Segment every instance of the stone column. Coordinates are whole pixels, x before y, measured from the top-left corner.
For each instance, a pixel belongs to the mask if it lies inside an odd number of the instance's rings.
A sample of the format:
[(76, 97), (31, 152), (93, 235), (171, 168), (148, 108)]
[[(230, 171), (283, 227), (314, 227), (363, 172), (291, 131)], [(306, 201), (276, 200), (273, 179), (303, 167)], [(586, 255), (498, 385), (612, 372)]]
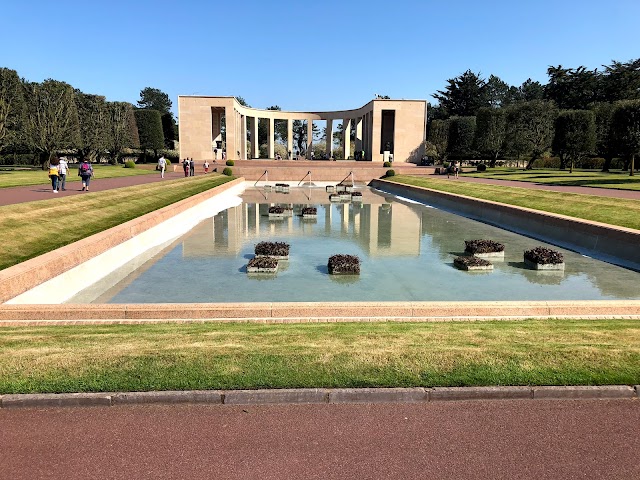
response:
[(288, 152), (292, 152), (290, 154), (290, 159), (294, 158), (293, 157), (294, 152), (293, 139), (293, 121), (295, 120), (289, 119), (287, 121), (287, 148)]
[(241, 152), (240, 159), (247, 160), (247, 118), (244, 114), (241, 117), (241, 141), (240, 143), (241, 147), (240, 154)]
[(231, 159), (235, 158), (236, 154), (236, 135), (235, 130), (236, 122), (235, 109), (232, 107), (225, 107), (226, 140), (225, 148), (226, 152), (227, 159)]
[(217, 153), (218, 154), (213, 154), (214, 161), (221, 157), (221, 149), (218, 149), (217, 148), (217, 143), (218, 141), (222, 142), (221, 127), (221, 113), (218, 111), (213, 111), (212, 114), (212, 150), (217, 149)]
[(272, 159), (275, 158), (274, 147), (274, 118), (268, 118), (268, 131), (267, 135), (268, 153), (268, 158)]
[(383, 160), (381, 152), (381, 125), (381, 110), (373, 110), (370, 123), (371, 133), (371, 141), (372, 139), (371, 148), (371, 157), (372, 161), (382, 162)]
[(313, 120), (308, 118), (307, 123), (307, 148), (306, 159), (311, 159), (311, 155), (313, 143)]
[(355, 143), (355, 147), (356, 151), (360, 151), (364, 148), (362, 148), (363, 142), (362, 140), (363, 136), (363, 131), (362, 127), (363, 121), (362, 117), (360, 117), (356, 119), (356, 126)]
[(259, 157), (259, 150), (257, 146), (258, 128), (258, 117), (249, 117), (249, 126), (251, 141), (251, 149), (250, 158), (254, 158), (254, 159)]
[(332, 155), (333, 141), (333, 134), (332, 136), (333, 130), (333, 120), (331, 119), (327, 119), (326, 122), (327, 122), (326, 129), (326, 149), (327, 155), (330, 159)]
[(344, 159), (348, 159), (351, 154), (350, 149), (351, 124), (351, 119), (343, 119), (343, 143)]

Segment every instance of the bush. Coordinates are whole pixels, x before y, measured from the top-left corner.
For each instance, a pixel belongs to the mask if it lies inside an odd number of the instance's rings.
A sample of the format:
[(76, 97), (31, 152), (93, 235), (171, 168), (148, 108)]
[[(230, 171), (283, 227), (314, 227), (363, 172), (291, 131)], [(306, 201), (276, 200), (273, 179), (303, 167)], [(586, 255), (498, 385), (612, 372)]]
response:
[(338, 273), (347, 274), (360, 274), (360, 262), (359, 257), (352, 255), (339, 254), (331, 256), (328, 260), (328, 270), (330, 274)]
[(290, 246), (288, 243), (280, 242), (259, 242), (255, 247), (255, 254), (262, 256), (288, 257), (290, 248)]
[(392, 169), (388, 170), (387, 171), (385, 176), (387, 177), (390, 177), (395, 176), (395, 171)]
[(392, 166), (391, 163), (392, 162), (384, 162), (383, 164), (383, 168), (384, 167), (388, 168)]
[(222, 173), (227, 176), (233, 176), (232, 169), (228, 167), (225, 167)]
[(504, 251), (504, 245), (500, 243), (490, 240), (472, 240), (466, 241), (465, 239), (465, 251), (472, 254), (481, 253), (489, 253), (500, 252)]
[(559, 264), (564, 262), (562, 253), (543, 247), (536, 247), (535, 249), (524, 251), (524, 259), (530, 261), (534, 263), (546, 265), (547, 264)]
[(478, 172), (482, 172), (486, 171), (486, 165), (481, 163), (477, 165), (477, 170)]
[(227, 160), (226, 163), (227, 166), (234, 166), (234, 164), (235, 164), (233, 160)]
[(124, 168), (135, 168), (136, 166), (135, 162), (132, 160), (126, 160), (124, 164)]

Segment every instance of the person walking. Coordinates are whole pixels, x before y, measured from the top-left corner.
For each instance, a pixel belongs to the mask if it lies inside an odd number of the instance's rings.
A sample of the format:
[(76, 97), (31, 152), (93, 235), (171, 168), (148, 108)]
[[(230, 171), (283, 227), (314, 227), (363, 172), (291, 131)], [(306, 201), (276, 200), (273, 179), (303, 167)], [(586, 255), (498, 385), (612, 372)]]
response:
[(189, 176), (195, 176), (195, 162), (193, 158), (191, 158), (189, 164)]
[(78, 172), (78, 176), (80, 176), (82, 181), (82, 191), (88, 191), (89, 187), (90, 181), (94, 174), (93, 169), (91, 165), (87, 159), (83, 159), (79, 167)]
[(209, 163), (206, 159), (203, 165), (205, 174), (208, 173), (209, 169)]
[(454, 161), (453, 166), (454, 178), (458, 179), (459, 169), (459, 163), (458, 161)]
[(63, 157), (59, 159), (58, 169), (59, 183), (60, 190), (65, 191), (66, 189), (66, 178), (69, 168), (66, 159)]
[(158, 169), (160, 170), (161, 174), (161, 178), (165, 178), (164, 177), (166, 166), (166, 161), (164, 157), (165, 156), (161, 156), (158, 161)]
[(59, 170), (58, 166), (59, 164), (59, 158), (55, 157), (51, 159), (49, 169), (49, 177), (51, 181), (52, 185), (52, 189), (53, 193), (58, 193)]
[(182, 163), (183, 165), (184, 175), (185, 177), (189, 176), (189, 159), (187, 158), (185, 158)]

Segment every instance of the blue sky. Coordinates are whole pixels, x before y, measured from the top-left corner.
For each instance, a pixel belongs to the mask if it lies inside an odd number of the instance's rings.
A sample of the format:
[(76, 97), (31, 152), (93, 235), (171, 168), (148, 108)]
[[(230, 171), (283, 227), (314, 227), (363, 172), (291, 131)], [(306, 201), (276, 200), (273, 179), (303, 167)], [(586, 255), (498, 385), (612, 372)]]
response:
[(286, 110), (331, 110), (356, 108), (366, 104), (376, 93), (398, 98), (428, 99), (450, 79), (469, 69), (487, 76), (494, 73), (510, 84), (518, 85), (530, 77), (545, 84), (548, 65), (599, 67), (614, 60), (626, 61), (640, 56), (637, 21), (640, 17), (640, 0), (477, 1), (396, 1), (324, 0), (320, 2), (279, 0), (215, 1), (48, 1), (10, 0), (2, 6), (0, 66), (11, 68), (32, 82), (52, 78), (65, 81), (85, 92), (105, 95), (109, 101), (137, 102), (141, 88), (151, 86), (169, 93), (176, 111), (178, 94), (241, 95), (254, 107), (265, 108), (276, 103)]

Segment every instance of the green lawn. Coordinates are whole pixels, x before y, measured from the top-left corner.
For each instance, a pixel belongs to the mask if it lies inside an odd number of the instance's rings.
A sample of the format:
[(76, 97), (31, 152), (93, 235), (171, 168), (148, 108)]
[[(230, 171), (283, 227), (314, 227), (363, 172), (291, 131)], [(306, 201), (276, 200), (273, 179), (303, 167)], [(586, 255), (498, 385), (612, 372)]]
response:
[(505, 186), (453, 181), (436, 177), (416, 177), (400, 175), (385, 179), (398, 183), (418, 186), (458, 194), (565, 215), (578, 218), (616, 225), (640, 230), (640, 201), (596, 196), (565, 193)]
[(636, 320), (578, 321), (556, 320), (528, 320), (505, 322), (296, 324), (171, 324), (1, 328), (0, 333), (0, 393), (222, 389), (343, 387), (477, 386), (482, 385), (591, 385), (640, 383), (640, 323)]
[(640, 190), (640, 174), (630, 177), (628, 172), (617, 171), (608, 173), (591, 170), (574, 170), (574, 172), (544, 169), (526, 171), (522, 169), (510, 168), (495, 168), (482, 172), (471, 171), (467, 168), (463, 169), (469, 173), (462, 173), (463, 176), (504, 180), (512, 180), (562, 186), (579, 186), (631, 190)]
[[(31, 185), (50, 184), (50, 180), (48, 176), (48, 170), (4, 170), (0, 169), (0, 188)], [(95, 178), (110, 178), (153, 174), (155, 170), (138, 168), (125, 168), (120, 165), (93, 165)], [(77, 168), (72, 168), (67, 177), (67, 182), (73, 182), (80, 181), (80, 177), (77, 176)]]
[(232, 177), (214, 174), (200, 176), (154, 183), (99, 192), (92, 192), (77, 196), (63, 197), (0, 207), (0, 232), (8, 232), (2, 235), (2, 249), (0, 249), (0, 270), (102, 231), (229, 181)]

